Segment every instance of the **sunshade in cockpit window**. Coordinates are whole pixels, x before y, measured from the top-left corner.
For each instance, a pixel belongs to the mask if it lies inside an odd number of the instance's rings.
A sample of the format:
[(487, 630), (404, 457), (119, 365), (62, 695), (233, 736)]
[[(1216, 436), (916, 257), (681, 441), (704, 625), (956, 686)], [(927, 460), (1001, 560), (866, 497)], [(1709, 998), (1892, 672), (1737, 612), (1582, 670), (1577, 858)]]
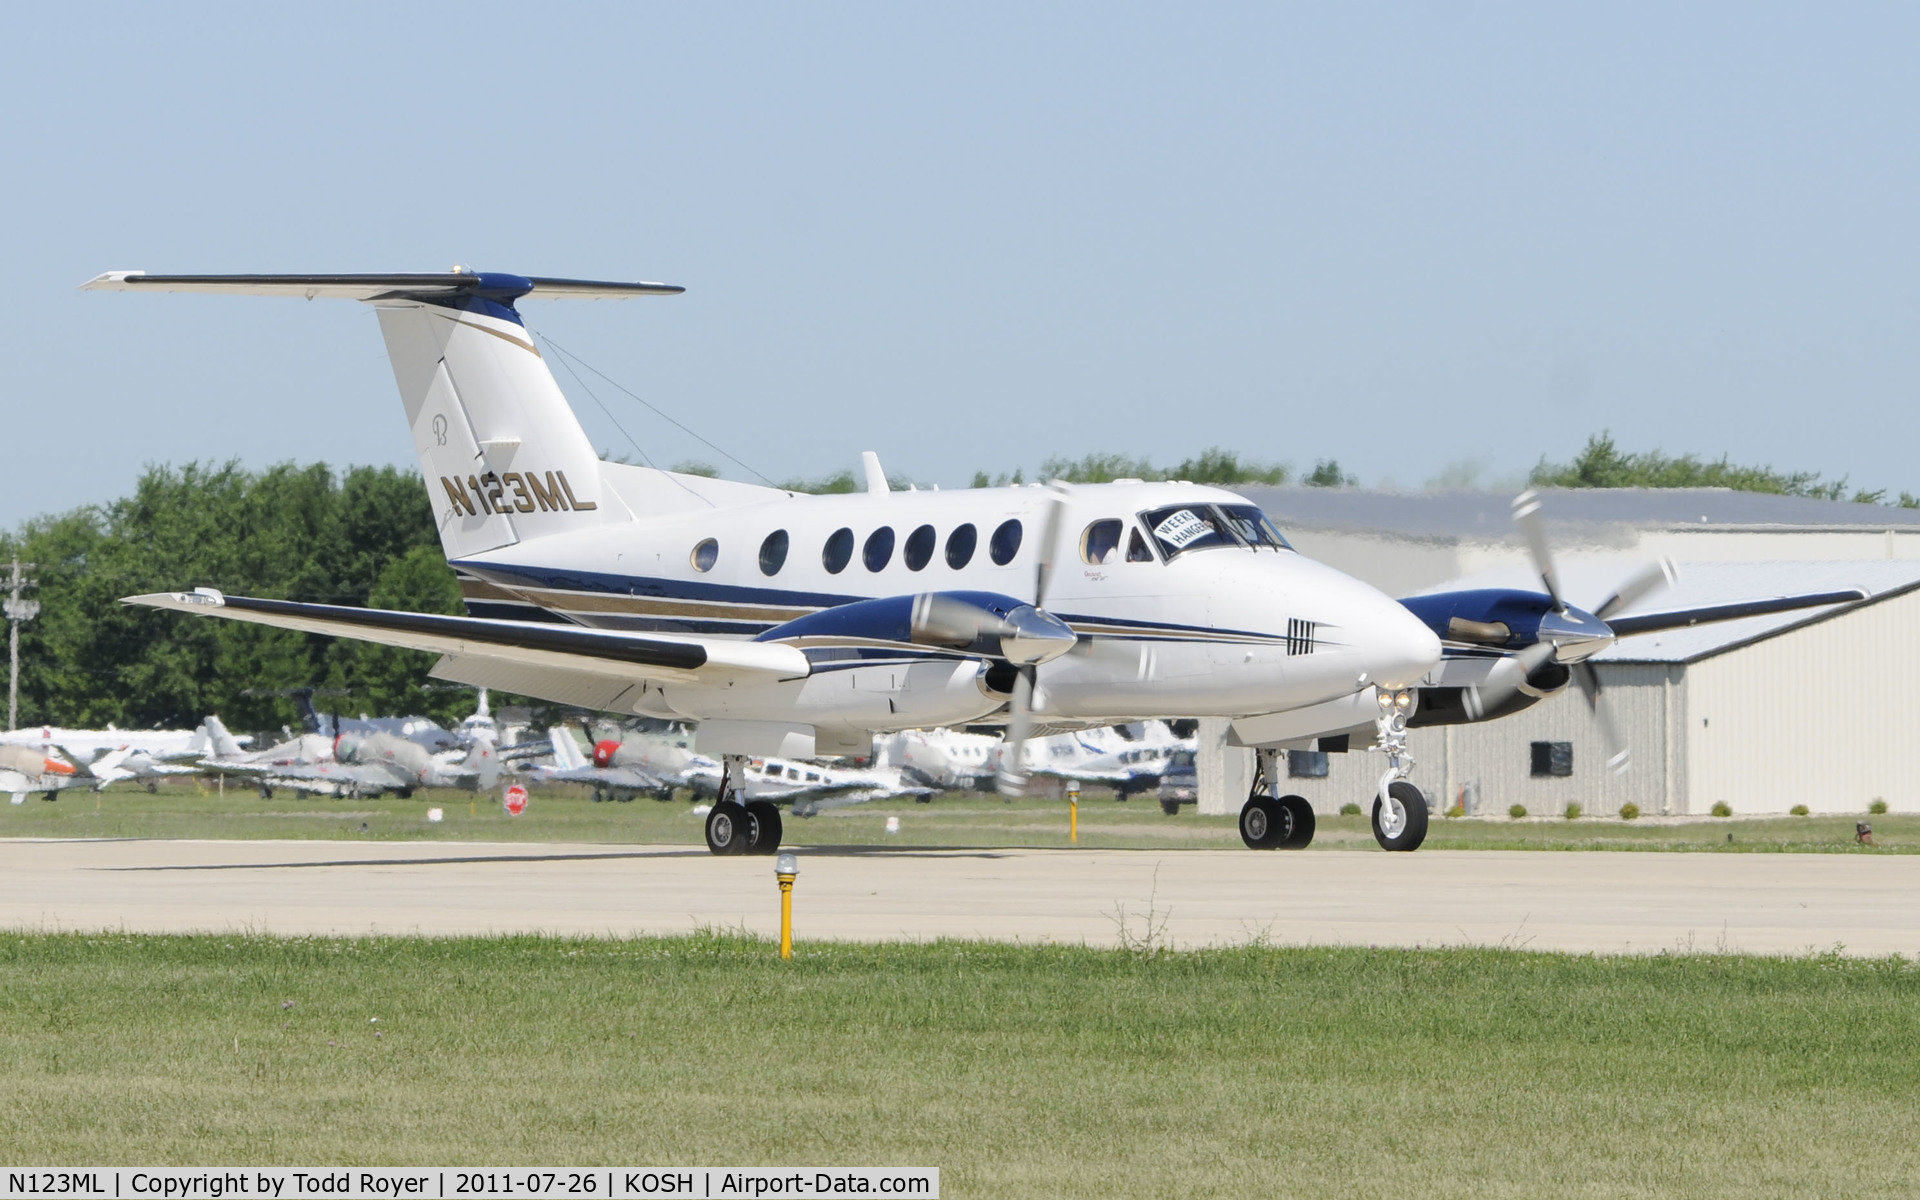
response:
[(1210, 505), (1183, 505), (1153, 510), (1142, 514), (1142, 519), (1160, 546), (1164, 557), (1169, 560), (1188, 551), (1239, 545), (1231, 536), (1221, 528), (1221, 520)]

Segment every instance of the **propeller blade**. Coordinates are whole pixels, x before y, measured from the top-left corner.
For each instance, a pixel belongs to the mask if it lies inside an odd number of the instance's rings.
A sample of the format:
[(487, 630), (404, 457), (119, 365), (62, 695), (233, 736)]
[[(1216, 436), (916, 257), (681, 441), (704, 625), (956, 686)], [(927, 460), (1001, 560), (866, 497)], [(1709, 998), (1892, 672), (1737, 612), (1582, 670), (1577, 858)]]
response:
[(1512, 509), (1513, 520), (1526, 542), (1535, 567), (1556, 609), (1564, 609), (1565, 605), (1559, 586), (1558, 578), (1543, 523), (1540, 517), (1541, 502), (1536, 492), (1529, 490), (1514, 499)]
[(1840, 591), (1727, 603), (1671, 612), (1644, 614), (1621, 617), (1609, 622), (1617, 636), (1624, 637), (1705, 623), (1734, 620), (1859, 601), (1869, 598), (1869, 593), (1861, 589), (1848, 589)]
[(1650, 594), (1673, 584), (1678, 580), (1678, 568), (1670, 558), (1662, 558), (1658, 562), (1647, 564), (1622, 583), (1616, 591), (1592, 611), (1603, 622)]
[(1581, 662), (1574, 666), (1573, 673), (1587, 702), (1590, 713), (1598, 726), (1607, 754), (1607, 768), (1616, 774), (1624, 772), (1630, 764), (1631, 752), (1604, 702), (1597, 671), (1591, 662)]
[(1487, 713), (1498, 709), (1517, 692), (1528, 676), (1552, 659), (1555, 649), (1551, 643), (1542, 641), (1528, 646), (1511, 656), (1511, 660), (1516, 664), (1517, 670), (1501, 671), (1498, 677), (1481, 686), (1468, 688), (1462, 698), (1470, 719), (1477, 720)]
[(1036, 669), (1028, 666), (1019, 672), (1011, 697), (1011, 715), (996, 775), (997, 790), (1009, 798), (1023, 796), (1028, 779), (1024, 759), (1024, 748), (1032, 729), (1032, 696)]
[(1058, 543), (1064, 524), (1064, 512), (1068, 495), (1068, 486), (1057, 480), (1050, 483), (1047, 489), (1049, 503), (1037, 560), (1034, 607), (1044, 610), (1046, 596), (1054, 567), (1061, 557), (1061, 548)]

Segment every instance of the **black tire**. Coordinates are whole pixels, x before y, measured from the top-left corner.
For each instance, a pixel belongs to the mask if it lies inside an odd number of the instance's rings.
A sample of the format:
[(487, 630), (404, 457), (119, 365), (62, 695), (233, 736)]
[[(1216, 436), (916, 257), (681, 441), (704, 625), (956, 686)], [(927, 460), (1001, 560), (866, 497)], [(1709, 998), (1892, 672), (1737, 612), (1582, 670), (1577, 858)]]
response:
[(1268, 796), (1250, 796), (1243, 806), (1239, 819), (1239, 830), (1244, 843), (1251, 849), (1262, 850), (1277, 849), (1288, 831), (1289, 817), (1276, 801)]
[(1296, 850), (1306, 848), (1311, 842), (1315, 833), (1315, 816), (1310, 803), (1302, 797), (1294, 795), (1280, 797), (1278, 804), (1285, 810), (1288, 820), (1288, 832), (1278, 845), (1280, 849)]
[(1179, 814), (1181, 806), (1180, 802), (1176, 800), (1161, 800), (1160, 805), (1162, 812), (1168, 816), (1175, 816)]
[(604, 793), (601, 787), (595, 786), (592, 791), (591, 801), (596, 804), (604, 802)]
[(410, 787), (403, 787), (396, 792), (399, 799), (406, 800), (411, 799), (413, 794), (413, 789)]
[(928, 804), (932, 803), (933, 795), (929, 793), (922, 795), (915, 795), (914, 802), (921, 804)]
[(705, 826), (706, 839), (710, 851), (717, 855), (738, 855), (746, 853), (749, 845), (750, 825), (745, 806), (729, 801), (714, 804), (707, 815)]
[(1428, 812), (1424, 795), (1413, 785), (1405, 781), (1396, 781), (1388, 786), (1388, 797), (1397, 803), (1400, 828), (1391, 835), (1382, 829), (1383, 805), (1379, 798), (1375, 799), (1372, 811), (1372, 827), (1376, 840), (1385, 851), (1415, 851), (1423, 842), (1428, 830)]
[(782, 819), (778, 807), (770, 801), (756, 800), (746, 804), (747, 822), (747, 847), (742, 853), (769, 856), (777, 853), (783, 833)]

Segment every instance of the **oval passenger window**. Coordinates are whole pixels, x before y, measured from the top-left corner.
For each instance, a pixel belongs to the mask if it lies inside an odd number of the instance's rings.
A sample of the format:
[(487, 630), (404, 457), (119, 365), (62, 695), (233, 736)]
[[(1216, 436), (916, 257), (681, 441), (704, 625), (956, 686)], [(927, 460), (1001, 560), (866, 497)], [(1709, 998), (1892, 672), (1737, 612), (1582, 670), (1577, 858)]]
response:
[(1099, 565), (1112, 562), (1117, 559), (1123, 526), (1121, 521), (1114, 519), (1095, 521), (1087, 527), (1082, 536), (1080, 550), (1083, 561), (1090, 565)]
[(1022, 541), (1023, 530), (1021, 522), (1017, 519), (1011, 519), (1001, 524), (994, 532), (990, 542), (990, 557), (995, 564), (1004, 566), (1010, 562), (1018, 552)]
[(863, 550), (863, 561), (867, 569), (872, 572), (878, 572), (888, 565), (893, 553), (895, 542), (895, 534), (891, 528), (883, 526), (873, 532), (866, 541)]
[(932, 525), (922, 525), (914, 530), (906, 540), (903, 553), (903, 560), (909, 569), (916, 572), (922, 570), (930, 562), (938, 538)]
[(945, 553), (945, 559), (949, 567), (956, 570), (966, 567), (974, 554), (977, 544), (977, 532), (975, 526), (970, 523), (965, 523), (955, 528), (948, 536)]
[(843, 527), (830, 536), (825, 544), (822, 555), (823, 566), (831, 574), (837, 574), (844, 570), (850, 562), (854, 546), (854, 536), (851, 529)]
[(703, 573), (710, 571), (717, 561), (718, 547), (716, 539), (708, 538), (697, 544), (691, 555), (691, 562), (695, 569)]
[(759, 552), (759, 567), (763, 574), (769, 576), (776, 575), (783, 566), (789, 551), (789, 536), (786, 530), (776, 530), (768, 535), (763, 542)]

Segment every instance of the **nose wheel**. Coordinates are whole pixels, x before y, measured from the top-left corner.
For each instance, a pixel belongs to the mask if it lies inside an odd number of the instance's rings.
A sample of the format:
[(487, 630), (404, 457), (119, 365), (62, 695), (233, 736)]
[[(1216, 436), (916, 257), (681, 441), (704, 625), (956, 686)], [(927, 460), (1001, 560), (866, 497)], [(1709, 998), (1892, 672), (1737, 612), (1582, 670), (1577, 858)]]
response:
[(1372, 829), (1377, 842), (1384, 849), (1390, 851), (1413, 851), (1421, 845), (1428, 831), (1428, 809), (1424, 796), (1415, 786), (1403, 779), (1388, 784), (1384, 797), (1376, 797), (1372, 813)]

